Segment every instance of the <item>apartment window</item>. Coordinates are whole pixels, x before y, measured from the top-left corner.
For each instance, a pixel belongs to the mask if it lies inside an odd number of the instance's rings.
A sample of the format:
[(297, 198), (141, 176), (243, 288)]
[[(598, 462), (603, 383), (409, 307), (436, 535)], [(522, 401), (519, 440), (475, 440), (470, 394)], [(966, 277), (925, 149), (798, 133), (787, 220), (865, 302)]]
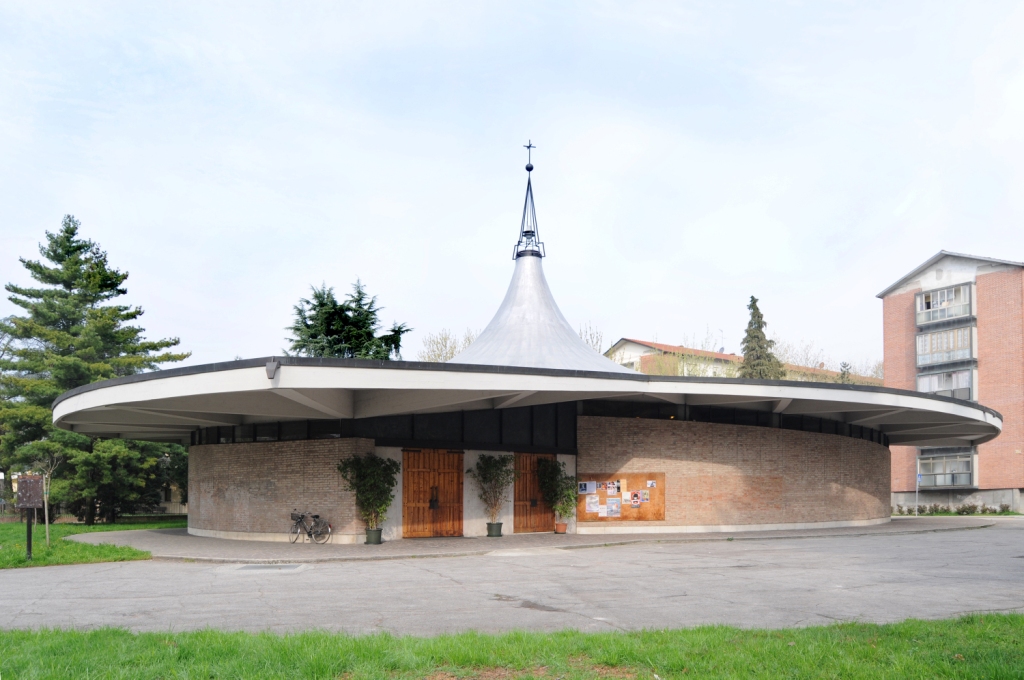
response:
[(955, 361), (968, 360), (974, 358), (973, 349), (973, 326), (920, 334), (917, 337), (917, 367)]
[(971, 305), (971, 284), (963, 284), (942, 289), (916, 294), (916, 321), (918, 325), (951, 319), (970, 316), (972, 312)]
[(968, 400), (972, 399), (973, 370), (963, 370), (921, 375), (917, 376), (917, 391)]
[(959, 453), (933, 456), (923, 456), (919, 459), (920, 479), (919, 486), (923, 488), (946, 487), (968, 487), (973, 486), (973, 454), (969, 451)]

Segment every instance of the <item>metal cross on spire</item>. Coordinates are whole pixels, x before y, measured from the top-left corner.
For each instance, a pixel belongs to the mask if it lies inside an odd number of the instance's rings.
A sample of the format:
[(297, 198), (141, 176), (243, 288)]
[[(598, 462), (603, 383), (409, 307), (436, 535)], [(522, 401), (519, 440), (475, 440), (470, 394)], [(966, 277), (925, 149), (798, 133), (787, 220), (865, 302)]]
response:
[(533, 197), (531, 175), (533, 169), (531, 153), (534, 146), (531, 139), (525, 147), (528, 151), (528, 163), (525, 167), (528, 173), (528, 180), (519, 240), (514, 249), (514, 259), (525, 256), (545, 257), (544, 244), (539, 241), (539, 235)]

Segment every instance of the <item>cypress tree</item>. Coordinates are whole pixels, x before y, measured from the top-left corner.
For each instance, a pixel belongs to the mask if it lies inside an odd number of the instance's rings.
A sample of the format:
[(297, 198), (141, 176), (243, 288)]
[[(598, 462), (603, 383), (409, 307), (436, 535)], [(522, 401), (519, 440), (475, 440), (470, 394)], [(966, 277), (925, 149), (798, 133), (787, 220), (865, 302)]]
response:
[[(92, 476), (124, 478), (123, 470), (110, 468), (111, 455), (97, 457), (91, 437), (53, 428), (51, 403), (65, 391), (100, 380), (134, 374), (187, 358), (190, 354), (161, 351), (178, 344), (178, 338), (148, 341), (143, 338), (144, 329), (131, 324), (143, 315), (142, 308), (110, 303), (127, 292), (123, 285), (129, 274), (110, 267), (106, 253), (93, 241), (79, 237), (80, 221), (67, 214), (58, 233), (46, 232), (46, 242), (40, 245), (41, 261), (18, 258), (40, 287), (24, 287), (10, 283), (5, 286), (11, 302), (25, 310), (25, 316), (12, 316), (0, 322), (0, 334), (6, 334), (12, 342), (0, 359), (0, 469), (9, 470), (14, 464), (25, 468), (42, 459), (67, 461), (55, 476), (54, 495), (59, 497), (61, 488), (67, 492), (60, 500), (85, 503), (90, 522), (97, 498), (73, 494), (60, 479), (69, 480), (87, 469), (101, 470)], [(148, 485), (157, 476), (141, 473), (154, 465), (134, 465), (129, 485), (136, 489), (126, 496), (127, 506), (144, 495), (137, 490)], [(127, 447), (164, 458), (184, 455), (184, 450), (176, 446), (126, 443)], [(108, 503), (112, 517), (119, 503), (116, 490)]]
[(750, 312), (750, 318), (742, 344), (743, 362), (739, 369), (739, 375), (743, 378), (778, 380), (784, 379), (786, 375), (784, 365), (772, 352), (775, 342), (768, 339), (764, 331), (767, 325), (757, 304), (758, 299), (751, 295), (750, 302), (747, 307)]
[(353, 291), (342, 303), (336, 299), (333, 289), (324, 285), (319, 288), (313, 287), (311, 299), (303, 299), (294, 307), (295, 321), (289, 329), (294, 336), (289, 340), (291, 351), (301, 356), (316, 357), (360, 358), (381, 360), (400, 359), (401, 336), (412, 330), (404, 324), (394, 323), (388, 333), (375, 335), (380, 328), (379, 313), (383, 310), (376, 305), (376, 297), (370, 297), (359, 280), (353, 286)]

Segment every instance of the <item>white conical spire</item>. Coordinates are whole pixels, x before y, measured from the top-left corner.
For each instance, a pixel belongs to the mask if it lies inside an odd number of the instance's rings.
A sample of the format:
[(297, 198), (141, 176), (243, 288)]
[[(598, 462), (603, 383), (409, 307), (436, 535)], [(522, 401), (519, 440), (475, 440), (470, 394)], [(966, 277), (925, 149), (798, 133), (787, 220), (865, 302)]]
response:
[[(564, 318), (553, 298), (542, 269), (543, 244), (539, 242), (532, 192), (532, 184), (528, 177), (527, 194), (519, 240), (515, 250), (515, 268), (510, 286), (497, 313), (482, 333), (465, 351), (452, 359), (449, 363), (529, 367), (608, 372), (633, 372), (608, 359), (586, 344)], [(532, 172), (533, 164), (527, 164), (527, 171)]]

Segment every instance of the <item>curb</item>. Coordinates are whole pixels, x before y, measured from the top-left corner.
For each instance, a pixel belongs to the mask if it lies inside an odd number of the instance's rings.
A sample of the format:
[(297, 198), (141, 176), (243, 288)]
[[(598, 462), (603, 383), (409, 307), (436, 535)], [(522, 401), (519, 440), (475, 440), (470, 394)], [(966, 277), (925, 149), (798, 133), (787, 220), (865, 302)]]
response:
[[(874, 536), (892, 536), (973, 530), (991, 528), (996, 524), (983, 524), (972, 526), (928, 528), (885, 532), (867, 532), (836, 534), (813, 534), (778, 536), (747, 536), (739, 537), (722, 535), (701, 537), (668, 539), (631, 539), (579, 545), (559, 546), (537, 546), (544, 548), (554, 548), (562, 550), (576, 550), (653, 543), (673, 544), (740, 541), (765, 541), (795, 539), (807, 540), (811, 539)], [(392, 555), (345, 556), (287, 559), (281, 558), (238, 558), (185, 556), (151, 554), (151, 560), (158, 561), (205, 563), (270, 564), (308, 564), (338, 562), (362, 562), (480, 556), (490, 554), (495, 550), (475, 550), (469, 551), (434, 553), (415, 553)], [(533, 548), (516, 548), (527, 552)]]

